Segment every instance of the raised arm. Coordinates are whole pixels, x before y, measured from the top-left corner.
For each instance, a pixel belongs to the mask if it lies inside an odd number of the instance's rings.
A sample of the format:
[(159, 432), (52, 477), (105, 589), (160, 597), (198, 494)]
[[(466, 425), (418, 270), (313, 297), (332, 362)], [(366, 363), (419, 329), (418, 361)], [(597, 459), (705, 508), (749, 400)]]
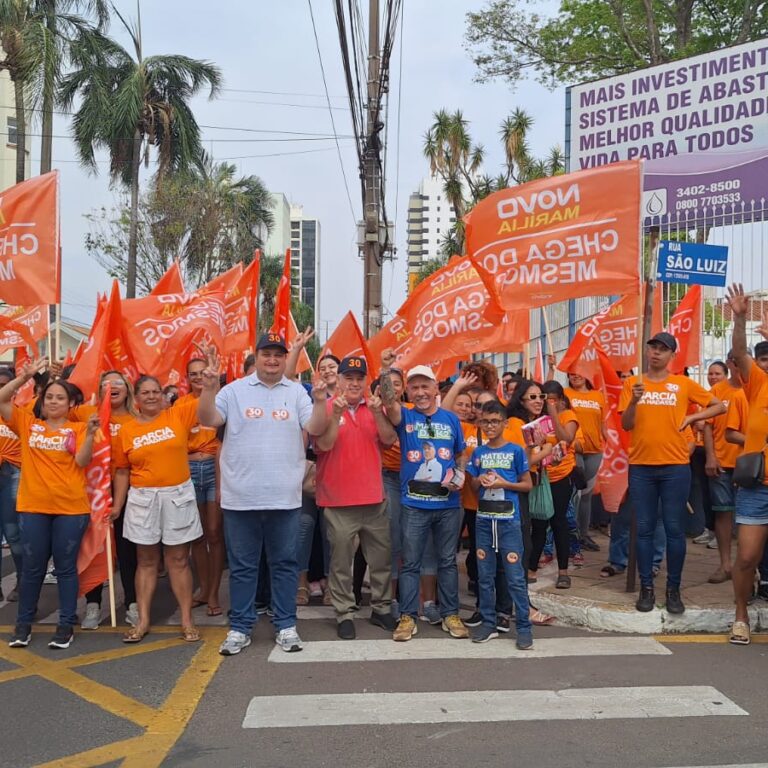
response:
[(88, 418), (86, 435), (84, 443), (75, 455), (75, 461), (78, 466), (82, 468), (86, 467), (91, 462), (93, 450), (93, 443), (95, 434), (100, 425), (98, 414), (94, 413)]
[(46, 358), (41, 358), (34, 361), (29, 361), (23, 366), (21, 371), (16, 378), (4, 385), (0, 390), (0, 416), (6, 421), (11, 419), (13, 407), (12, 400), (17, 391), (33, 377), (35, 373), (45, 370), (48, 362)]
[(456, 397), (463, 392), (477, 383), (478, 377), (473, 373), (463, 371), (453, 384), (448, 392), (442, 400), (441, 407), (447, 410), (452, 410)]
[(735, 283), (728, 288), (727, 299), (732, 311), (734, 324), (731, 347), (734, 360), (741, 376), (744, 381), (748, 380), (751, 366), (753, 362), (748, 352), (746, 333), (746, 319), (748, 308), (748, 298), (744, 292), (743, 285)]
[(394, 428), (384, 412), (383, 407), (383, 403), (379, 397), (371, 395), (368, 399), (368, 406), (372, 413), (376, 424), (379, 441), (384, 448), (392, 446), (398, 439), (397, 434)]
[(386, 417), (395, 428), (401, 423), (402, 417), (402, 406), (396, 395), (389, 371), (381, 370), (379, 389), (381, 399)]
[(295, 378), (298, 362), (301, 352), (309, 341), (315, 334), (314, 329), (309, 325), (304, 331), (297, 334), (291, 344), (291, 347), (286, 357), (286, 363), (285, 376), (292, 380)]
[(318, 381), (313, 384), (312, 393), (313, 408), (311, 416), (305, 427), (307, 433), (312, 436), (318, 436), (324, 433), (328, 425), (329, 418), (326, 407), (327, 397), (327, 389), (324, 381)]
[(198, 419), (201, 426), (217, 428), (225, 425), (225, 420), (219, 412), (215, 404), (216, 395), (219, 390), (219, 360), (215, 348), (211, 347), (206, 351), (207, 366), (203, 371), (203, 388), (198, 403)]

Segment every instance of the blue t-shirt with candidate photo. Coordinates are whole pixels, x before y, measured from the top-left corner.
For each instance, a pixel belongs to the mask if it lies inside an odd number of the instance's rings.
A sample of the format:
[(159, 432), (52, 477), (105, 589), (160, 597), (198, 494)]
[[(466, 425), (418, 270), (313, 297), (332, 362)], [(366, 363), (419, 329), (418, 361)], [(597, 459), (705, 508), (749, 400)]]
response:
[[(477, 478), (488, 472), (493, 472), (505, 481), (514, 483), (518, 482), (520, 475), (530, 469), (525, 451), (519, 445), (512, 443), (507, 443), (495, 449), (487, 445), (478, 446), (473, 452), (466, 469), (467, 473)], [(515, 513), (519, 514), (519, 501), (517, 492), (504, 488), (485, 488), (481, 486), (478, 490), (478, 497), (480, 501), (502, 501), (510, 503), (514, 508)], [(478, 511), (478, 516), (483, 516), (483, 511)], [(494, 512), (493, 517), (500, 516)], [(510, 513), (506, 516), (514, 516)]]
[(465, 444), (459, 418), (454, 414), (439, 407), (430, 417), (414, 409), (402, 408), (401, 421), (397, 428), (401, 451), (401, 502), (408, 506), (427, 509), (446, 509), (460, 506), (458, 491), (448, 492), (441, 484), (451, 477), (455, 467), (455, 458), (464, 452)]

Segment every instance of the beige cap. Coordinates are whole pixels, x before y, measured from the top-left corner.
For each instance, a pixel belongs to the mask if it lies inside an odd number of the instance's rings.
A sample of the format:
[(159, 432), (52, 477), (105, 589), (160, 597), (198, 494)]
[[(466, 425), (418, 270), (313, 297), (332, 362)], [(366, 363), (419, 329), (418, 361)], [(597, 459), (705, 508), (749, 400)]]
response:
[(436, 382), (436, 377), (433, 371), (429, 366), (423, 365), (417, 365), (410, 369), (407, 374), (407, 381), (410, 381), (412, 378), (420, 376), (425, 377)]

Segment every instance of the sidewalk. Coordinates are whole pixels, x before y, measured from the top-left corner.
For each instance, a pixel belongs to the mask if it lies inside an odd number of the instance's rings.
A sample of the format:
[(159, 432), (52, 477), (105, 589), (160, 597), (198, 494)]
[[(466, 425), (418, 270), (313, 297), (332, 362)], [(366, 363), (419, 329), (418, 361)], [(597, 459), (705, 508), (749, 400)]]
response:
[[(709, 584), (706, 579), (717, 569), (719, 562), (717, 551), (688, 542), (681, 594), (686, 607), (685, 614), (674, 616), (659, 607), (648, 613), (639, 613), (634, 606), (638, 592), (626, 593), (626, 572), (610, 578), (601, 578), (600, 569), (607, 563), (608, 537), (595, 532), (594, 539), (601, 547), (601, 552), (583, 552), (586, 564), (580, 568), (569, 568), (573, 586), (568, 590), (559, 590), (554, 587), (557, 571), (555, 562), (539, 570), (538, 583), (530, 585), (531, 599), (538, 609), (556, 617), (559, 623), (586, 627), (593, 630), (647, 634), (702, 632), (717, 633), (728, 632), (734, 616), (733, 583)], [(768, 630), (768, 602), (758, 599), (749, 607), (752, 631)], [(664, 563), (656, 581), (657, 604), (663, 604), (666, 573)]]

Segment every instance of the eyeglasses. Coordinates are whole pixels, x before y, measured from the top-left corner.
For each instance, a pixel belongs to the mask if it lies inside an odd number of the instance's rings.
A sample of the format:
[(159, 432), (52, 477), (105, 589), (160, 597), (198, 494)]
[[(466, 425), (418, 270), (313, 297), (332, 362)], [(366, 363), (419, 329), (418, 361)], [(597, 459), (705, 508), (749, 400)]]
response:
[(546, 400), (547, 396), (548, 395), (542, 394), (533, 394), (523, 398), (523, 399), (531, 401), (540, 400)]
[(503, 425), (504, 421), (500, 419), (487, 419), (482, 421), (481, 419), (480, 424), (484, 426), (491, 426), (491, 427)]
[(435, 438), (435, 432), (434, 427), (432, 423), (430, 415), (425, 415), (425, 422), (427, 426), (427, 432), (430, 438)]

